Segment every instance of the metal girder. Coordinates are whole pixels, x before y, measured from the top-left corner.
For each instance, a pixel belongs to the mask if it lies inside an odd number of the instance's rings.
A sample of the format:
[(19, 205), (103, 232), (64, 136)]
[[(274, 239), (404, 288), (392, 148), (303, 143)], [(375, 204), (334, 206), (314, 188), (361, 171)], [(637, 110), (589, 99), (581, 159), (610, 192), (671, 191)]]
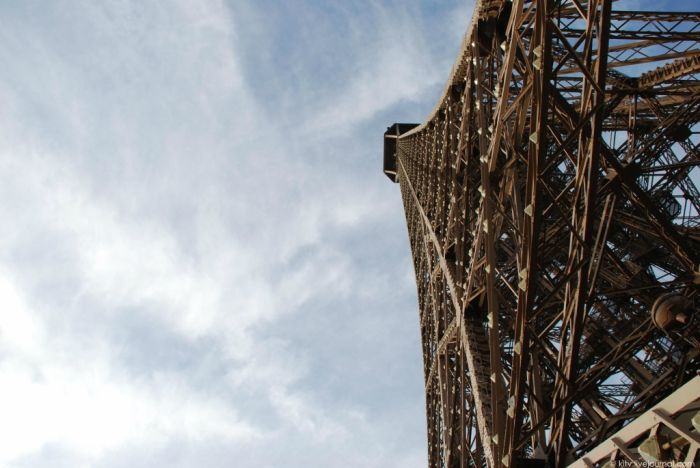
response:
[[(700, 447), (700, 436), (697, 428), (693, 427), (692, 417), (700, 418), (700, 396), (697, 391), (700, 386), (700, 377), (696, 377), (690, 381), (603, 442), (594, 449), (570, 465), (569, 468), (584, 468), (597, 463), (602, 464), (608, 462), (618, 466), (623, 459), (630, 464), (636, 463), (640, 465), (645, 462), (680, 462), (694, 464)], [(648, 440), (652, 444), (659, 443), (659, 457), (653, 460), (643, 444)], [(661, 446), (665, 443), (670, 443), (666, 450)]]
[(688, 382), (699, 372), (700, 319), (697, 315), (700, 281), (700, 76), (700, 13), (616, 12), (611, 0), (495, 0), (479, 2), (442, 96), (426, 122), (390, 140), (406, 216), (417, 282), (425, 377), (430, 467), (503, 466), (565, 466), (606, 443), (622, 453), (637, 450), (612, 436)]
[(639, 83), (639, 88), (650, 88), (667, 82), (671, 80), (681, 78), (681, 77), (700, 72), (700, 52), (699, 53), (683, 57), (673, 62), (664, 65), (645, 73), (640, 76)]

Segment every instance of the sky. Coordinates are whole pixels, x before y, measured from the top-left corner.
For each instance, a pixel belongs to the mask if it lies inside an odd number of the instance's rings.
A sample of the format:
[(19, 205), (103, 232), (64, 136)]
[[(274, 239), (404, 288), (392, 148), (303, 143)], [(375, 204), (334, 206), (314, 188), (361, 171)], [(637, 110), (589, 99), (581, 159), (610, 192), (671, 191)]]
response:
[(69, 1), (7, 0), (0, 3), (0, 405), (0, 466), (9, 468), (232, 467), (424, 467), (427, 461), (422, 367), (415, 286), (399, 189), (381, 173), (382, 133), (393, 122), (422, 122), (437, 101), (474, 8), (469, 0), (404, 1), (140, 0)]
[(0, 1), (0, 395), (0, 467), (422, 467), (426, 461), (423, 387), (415, 286), (399, 189), (381, 173), (382, 133), (393, 121), (423, 121), (439, 96), (471, 14), (471, 4), (463, 1), (346, 2), (214, 0), (130, 1), (60, 1)]

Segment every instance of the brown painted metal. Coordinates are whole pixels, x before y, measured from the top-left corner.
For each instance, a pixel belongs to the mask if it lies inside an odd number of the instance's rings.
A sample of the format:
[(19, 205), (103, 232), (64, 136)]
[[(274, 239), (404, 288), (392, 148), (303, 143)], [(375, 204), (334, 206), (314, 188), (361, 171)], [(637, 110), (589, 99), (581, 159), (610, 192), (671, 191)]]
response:
[[(584, 456), (613, 435), (697, 375), (700, 343), (700, 320), (691, 311), (698, 308), (700, 280), (700, 13), (632, 12), (616, 11), (611, 0), (493, 0), (478, 2), (460, 52), (439, 102), (425, 123), (396, 137), (395, 179), (401, 187), (417, 283), (424, 362), (430, 467), (505, 466), (564, 466)], [(685, 309), (682, 326), (658, 326), (665, 310), (651, 308), (660, 297), (671, 294)]]

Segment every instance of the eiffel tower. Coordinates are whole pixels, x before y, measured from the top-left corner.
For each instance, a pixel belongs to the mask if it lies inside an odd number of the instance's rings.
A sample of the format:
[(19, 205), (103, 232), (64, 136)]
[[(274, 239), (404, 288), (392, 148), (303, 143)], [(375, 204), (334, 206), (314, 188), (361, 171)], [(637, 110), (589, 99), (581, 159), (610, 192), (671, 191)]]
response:
[(384, 173), (401, 188), (417, 285), (425, 383), (429, 466), (433, 468), (480, 467), (603, 467), (700, 461), (700, 318), (697, 313), (700, 287), (700, 12), (618, 11), (611, 0), (480, 0), (477, 4), (442, 96), (424, 124), (392, 124), (384, 135)]

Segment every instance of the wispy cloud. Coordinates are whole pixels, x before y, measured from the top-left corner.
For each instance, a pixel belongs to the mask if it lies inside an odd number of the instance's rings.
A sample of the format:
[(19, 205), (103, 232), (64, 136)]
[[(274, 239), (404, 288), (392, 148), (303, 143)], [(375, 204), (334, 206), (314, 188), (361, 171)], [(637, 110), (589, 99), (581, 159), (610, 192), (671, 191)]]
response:
[(380, 112), (403, 101), (417, 102), (425, 98), (424, 93), (444, 80), (440, 68), (429, 51), (419, 27), (403, 8), (387, 9), (378, 10), (380, 20), (374, 25), (354, 25), (357, 29), (352, 36), (356, 38), (369, 36), (373, 40), (366, 42), (365, 54), (356, 58), (346, 80), (340, 83), (339, 88), (333, 90), (334, 98), (321, 103), (319, 107), (311, 106), (311, 117), (303, 131), (313, 135), (343, 132), (348, 132), (352, 125), (365, 121)]
[(50, 323), (61, 320), (41, 318), (41, 313), (57, 313), (46, 305), (27, 299), (4, 271), (0, 277), (0, 299), (2, 306), (0, 380), (5, 396), (0, 404), (5, 423), (0, 424), (0, 435), (5, 442), (0, 449), (0, 465), (9, 466), (19, 458), (50, 445), (58, 445), (88, 461), (95, 460), (109, 450), (129, 442), (148, 443), (158, 446), (173, 438), (181, 437), (197, 440), (215, 438), (237, 443), (253, 440), (261, 435), (257, 429), (237, 416), (236, 410), (221, 399), (200, 392), (180, 376), (165, 372), (158, 372), (147, 379), (135, 379), (131, 373), (116, 362), (114, 343), (101, 343), (102, 336), (92, 340), (76, 332), (82, 324), (73, 324), (71, 334)]

